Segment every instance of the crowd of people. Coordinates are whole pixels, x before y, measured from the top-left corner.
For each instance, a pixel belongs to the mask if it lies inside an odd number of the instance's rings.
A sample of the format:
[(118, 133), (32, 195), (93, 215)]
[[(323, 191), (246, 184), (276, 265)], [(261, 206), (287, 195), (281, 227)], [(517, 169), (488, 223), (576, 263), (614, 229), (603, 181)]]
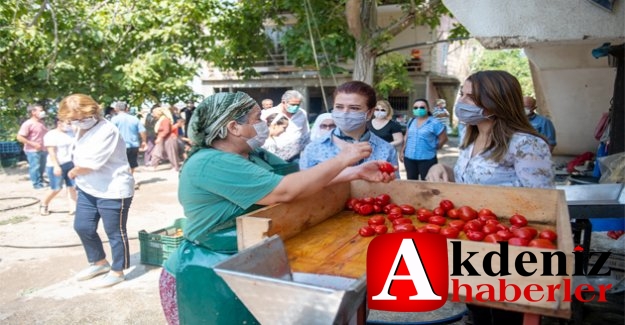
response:
[[(126, 223), (136, 187), (133, 173), (143, 152), (145, 165), (152, 169), (168, 160), (173, 170), (180, 171), (178, 197), (187, 218), (183, 242), (165, 263), (159, 283), (162, 306), (168, 323), (256, 323), (255, 319), (214, 271), (212, 266), (237, 252), (235, 218), (263, 206), (302, 198), (333, 184), (359, 179), (375, 182), (389, 182), (399, 177), (399, 161), (404, 163), (408, 179), (490, 185), (549, 188), (554, 186), (550, 155), (556, 140), (540, 134), (533, 126), (535, 101), (523, 97), (517, 79), (504, 71), (482, 71), (472, 74), (464, 82), (453, 112), (467, 131), (462, 136), (458, 161), (454, 168), (437, 163), (437, 152), (446, 144), (449, 115), (443, 99), (432, 109), (424, 98), (415, 100), (405, 131), (393, 118), (393, 109), (387, 100), (379, 100), (373, 87), (358, 80), (339, 85), (334, 92), (332, 112), (320, 114), (310, 127), (303, 94), (295, 90), (287, 90), (275, 107), (271, 99), (258, 103), (244, 92), (223, 92), (205, 98), (197, 107), (190, 101), (183, 110), (164, 104), (156, 105), (142, 117), (132, 116), (126, 102), (116, 102), (106, 113), (92, 97), (80, 94), (69, 95), (60, 102), (55, 128), (49, 132), (43, 122), (46, 113), (41, 105), (28, 106), (30, 117), (20, 128), (17, 139), (23, 143), (34, 189), (45, 188), (43, 173), (47, 168), (51, 191), (42, 200), (40, 214), (49, 215), (48, 205), (65, 184), (68, 189), (69, 211), (74, 215), (74, 228), (84, 247), (89, 266), (75, 276), (80, 281), (104, 274), (93, 287), (104, 288), (124, 281), (124, 270), (130, 266)], [(517, 320), (517, 315), (490, 309), (473, 308), (478, 324)], [(111, 259), (110, 264), (97, 231), (100, 219), (109, 240)], [(379, 169), (389, 162), (396, 172), (387, 173)]]

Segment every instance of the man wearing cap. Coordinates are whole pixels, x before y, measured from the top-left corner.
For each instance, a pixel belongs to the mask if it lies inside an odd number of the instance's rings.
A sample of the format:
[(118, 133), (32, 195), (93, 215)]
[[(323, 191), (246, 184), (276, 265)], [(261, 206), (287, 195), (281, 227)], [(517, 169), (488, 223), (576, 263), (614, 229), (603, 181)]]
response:
[(274, 139), (278, 148), (277, 156), (288, 162), (292, 162), (298, 159), (301, 152), (309, 141), (309, 134), (310, 130), (306, 111), (300, 107), (303, 100), (303, 96), (299, 91), (293, 90), (288, 90), (283, 95), (280, 104), (274, 107), (267, 109), (261, 110), (261, 119), (266, 120), (267, 117), (273, 114), (281, 113), (289, 119), (288, 125), (285, 131)]
[(43, 175), (46, 168), (47, 151), (44, 145), (43, 139), (48, 130), (43, 121), (46, 115), (43, 106), (39, 104), (35, 104), (27, 106), (27, 111), (29, 112), (30, 118), (21, 125), (17, 135), (17, 140), (24, 145), (24, 150), (29, 166), (29, 176), (35, 189), (41, 189), (45, 187)]
[(548, 144), (552, 153), (557, 143), (556, 140), (555, 128), (552, 122), (547, 118), (536, 113), (536, 101), (533, 97), (529, 96), (525, 96), (523, 100), (525, 112), (532, 126), (542, 135), (547, 139)]
[(127, 103), (123, 101), (120, 101), (115, 104), (116, 115), (112, 117), (111, 121), (118, 129), (126, 145), (126, 152), (128, 161), (131, 169), (131, 173), (134, 173), (134, 169), (138, 166), (138, 153), (140, 149), (145, 150), (146, 146), (146, 130), (144, 126), (136, 116), (128, 114), (128, 107)]

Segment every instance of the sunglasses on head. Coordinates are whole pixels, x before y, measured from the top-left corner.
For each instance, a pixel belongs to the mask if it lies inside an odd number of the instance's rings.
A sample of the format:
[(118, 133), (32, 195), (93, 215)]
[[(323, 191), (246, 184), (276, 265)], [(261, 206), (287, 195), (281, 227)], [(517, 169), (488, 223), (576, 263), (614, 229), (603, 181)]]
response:
[(336, 125), (334, 124), (320, 124), (319, 127), (321, 129), (328, 129), (328, 130), (336, 128)]

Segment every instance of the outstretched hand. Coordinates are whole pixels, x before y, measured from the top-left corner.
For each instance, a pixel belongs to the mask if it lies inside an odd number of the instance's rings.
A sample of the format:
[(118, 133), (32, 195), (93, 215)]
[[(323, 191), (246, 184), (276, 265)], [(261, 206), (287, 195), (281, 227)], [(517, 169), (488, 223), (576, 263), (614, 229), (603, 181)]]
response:
[(360, 161), (370, 156), (372, 152), (372, 147), (368, 142), (348, 143), (346, 142), (340, 146), (341, 150), (336, 157), (346, 162), (347, 166), (351, 166), (356, 164)]
[(397, 178), (395, 171), (398, 167), (393, 166), (394, 170), (393, 172), (381, 171), (385, 168), (380, 167), (390, 165), (388, 162), (379, 160), (366, 162), (354, 168), (358, 168), (358, 178), (364, 180), (372, 182), (382, 182), (387, 183)]

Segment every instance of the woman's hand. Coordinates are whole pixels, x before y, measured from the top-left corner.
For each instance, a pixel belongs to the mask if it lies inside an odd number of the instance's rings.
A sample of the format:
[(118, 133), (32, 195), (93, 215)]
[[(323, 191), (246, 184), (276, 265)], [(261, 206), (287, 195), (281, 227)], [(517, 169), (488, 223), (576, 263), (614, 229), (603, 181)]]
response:
[(347, 166), (351, 166), (366, 158), (370, 156), (372, 152), (372, 147), (368, 142), (348, 143), (346, 142), (341, 144), (340, 148), (341, 150), (336, 158), (345, 162)]
[(372, 161), (366, 162), (358, 166), (352, 167), (357, 169), (357, 178), (360, 179), (372, 182), (382, 182), (387, 183), (397, 178), (395, 172), (388, 174), (390, 173), (380, 172), (380, 166), (388, 162), (380, 160), (378, 161)]
[(428, 172), (426, 176), (425, 180), (429, 182), (454, 182), (454, 177), (453, 172), (451, 168), (441, 163), (439, 163), (432, 166)]

